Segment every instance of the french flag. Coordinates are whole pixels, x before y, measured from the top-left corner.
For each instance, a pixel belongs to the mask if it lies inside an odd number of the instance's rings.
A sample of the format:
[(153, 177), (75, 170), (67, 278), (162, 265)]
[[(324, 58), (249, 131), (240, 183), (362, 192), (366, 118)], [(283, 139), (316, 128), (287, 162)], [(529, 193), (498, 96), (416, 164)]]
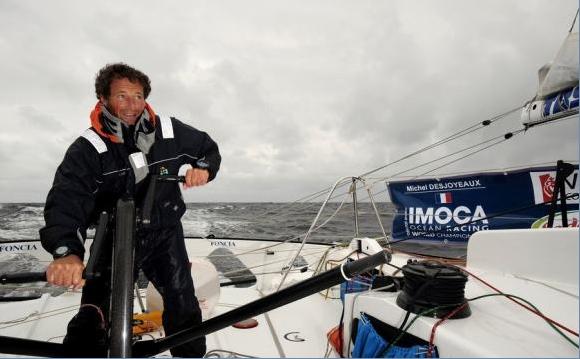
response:
[(450, 192), (446, 192), (444, 193), (440, 193), (436, 194), (436, 197), (437, 203), (446, 204), (452, 203), (452, 193)]

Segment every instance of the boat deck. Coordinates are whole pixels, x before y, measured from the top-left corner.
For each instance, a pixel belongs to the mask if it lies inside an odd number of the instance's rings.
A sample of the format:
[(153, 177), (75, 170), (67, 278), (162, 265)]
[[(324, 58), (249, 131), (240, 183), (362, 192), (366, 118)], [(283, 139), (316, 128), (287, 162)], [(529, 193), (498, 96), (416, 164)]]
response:
[[(327, 341), (324, 334), (337, 324), (340, 318), (336, 314), (341, 312), (341, 304), (339, 300), (325, 299), (322, 295), (316, 294), (256, 317), (258, 323), (256, 327), (248, 329), (238, 329), (231, 326), (207, 336), (207, 351), (222, 356), (230, 356), (230, 352), (246, 356), (263, 357), (321, 357), (325, 355)], [(45, 294), (40, 298), (26, 301), (0, 303), (0, 309), (3, 313), (0, 328), (0, 335), (61, 343), (66, 333), (67, 324), (77, 311), (81, 292), (68, 292), (56, 297)], [(220, 299), (211, 316), (216, 316), (260, 298), (261, 294), (255, 287), (243, 288), (234, 288), (224, 287), (221, 291)], [(143, 335), (144, 339), (161, 336), (160, 332)], [(312, 315), (296, 315), (296, 313), (312, 313)], [(168, 356), (168, 351), (159, 356)], [(136, 302), (135, 309), (139, 308)]]
[[(295, 302), (294, 302), (255, 318), (258, 322), (258, 326), (250, 329), (237, 329), (233, 327), (226, 328), (207, 337), (207, 348), (208, 352), (215, 350), (227, 350), (250, 356), (265, 357), (323, 357), (325, 353), (327, 340), (324, 334), (337, 325), (340, 318), (336, 314), (341, 312), (342, 305), (339, 300), (325, 300), (321, 294), (316, 294)], [(222, 314), (230, 310), (235, 306), (239, 306), (260, 298), (260, 293), (253, 288), (222, 288), (220, 301), (214, 310), (214, 315)], [(296, 315), (296, 313), (310, 313), (313, 315)]]

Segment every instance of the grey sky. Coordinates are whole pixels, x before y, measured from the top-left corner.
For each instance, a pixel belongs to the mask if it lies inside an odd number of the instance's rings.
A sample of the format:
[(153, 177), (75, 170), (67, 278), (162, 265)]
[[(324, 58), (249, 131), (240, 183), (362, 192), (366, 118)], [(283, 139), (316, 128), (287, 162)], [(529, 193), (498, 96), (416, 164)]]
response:
[[(210, 133), (219, 144), (223, 156), (222, 171), (213, 184), (186, 192), (187, 201), (291, 201), (332, 184), (340, 176), (357, 175), (384, 164), (468, 126), (523, 104), (534, 95), (537, 85), (537, 69), (554, 57), (568, 30), (578, 5), (576, 0), (420, 1), (91, 1), (60, 1), (4, 0), (0, 2), (0, 118), (0, 202), (44, 201), (56, 168), (69, 144), (88, 127), (88, 116), (95, 103), (93, 76), (106, 63), (123, 61), (149, 74), (153, 89), (148, 101), (158, 113), (171, 115)], [(536, 129), (443, 171), (485, 169), (578, 158), (578, 120), (572, 120)], [(431, 151), (427, 155), (376, 174), (383, 177), (462, 147), (520, 127), (519, 112), (501, 121), (501, 125), (470, 138), (467, 142)], [(382, 191), (385, 184), (378, 184), (374, 191)]]

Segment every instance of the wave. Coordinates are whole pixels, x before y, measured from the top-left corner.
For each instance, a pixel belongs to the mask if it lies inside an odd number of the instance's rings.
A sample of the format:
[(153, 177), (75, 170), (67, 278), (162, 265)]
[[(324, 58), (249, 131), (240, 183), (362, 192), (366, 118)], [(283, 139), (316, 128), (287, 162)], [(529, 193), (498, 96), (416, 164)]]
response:
[[(185, 235), (192, 237), (204, 237), (211, 234), (217, 237), (228, 237), (284, 239), (303, 235), (309, 228), (319, 209), (318, 204), (311, 203), (292, 205), (285, 203), (229, 203), (189, 203), (182, 220)], [(0, 240), (27, 239), (38, 239), (38, 230), (44, 226), (43, 211), (43, 204), (2, 204), (0, 211)], [(327, 241), (347, 239), (354, 234), (354, 223), (352, 219), (352, 208), (345, 208), (322, 229), (314, 233), (312, 239)], [(361, 235), (372, 236), (381, 236), (380, 229), (377, 224), (376, 218), (369, 204), (363, 202), (359, 207), (359, 226)], [(393, 212), (391, 204), (381, 203), (379, 207), (380, 212), (385, 214), (383, 222), (389, 230)], [(334, 211), (338, 204), (331, 203), (321, 217), (319, 224), (326, 220)]]

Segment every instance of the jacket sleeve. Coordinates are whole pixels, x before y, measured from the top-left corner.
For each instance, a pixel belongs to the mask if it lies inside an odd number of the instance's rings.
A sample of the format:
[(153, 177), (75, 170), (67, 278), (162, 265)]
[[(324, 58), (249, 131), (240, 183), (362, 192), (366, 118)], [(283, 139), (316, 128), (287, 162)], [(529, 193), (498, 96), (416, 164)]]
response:
[(98, 176), (100, 176), (100, 160), (97, 152), (88, 141), (81, 137), (76, 140), (68, 149), (62, 162), (57, 169), (52, 187), (48, 194), (44, 210), (45, 226), (40, 231), (41, 243), (46, 250), (51, 253), (60, 246), (67, 246), (82, 259), (84, 255), (84, 242), (91, 215), (95, 205), (95, 194), (98, 189)]
[[(179, 152), (187, 154), (194, 158), (204, 158), (210, 165), (208, 169), (209, 173), (209, 181), (213, 180), (216, 176), (219, 170), (221, 161), (221, 157), (217, 143), (205, 132), (196, 129), (176, 119), (172, 119), (175, 134)], [(190, 158), (184, 158), (183, 164), (188, 163), (195, 167), (195, 162), (197, 161)]]

